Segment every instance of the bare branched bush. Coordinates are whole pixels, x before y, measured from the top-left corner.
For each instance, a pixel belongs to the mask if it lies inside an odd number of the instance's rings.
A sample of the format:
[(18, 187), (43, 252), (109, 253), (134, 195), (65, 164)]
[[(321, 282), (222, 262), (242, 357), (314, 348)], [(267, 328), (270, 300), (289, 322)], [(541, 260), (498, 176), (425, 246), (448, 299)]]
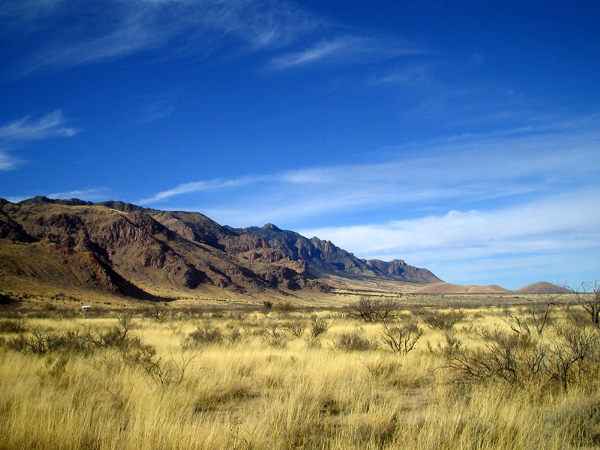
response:
[(297, 338), (301, 338), (306, 328), (306, 322), (301, 319), (294, 319), (283, 322), (280, 327), (286, 332), (292, 336)]
[(483, 347), (468, 349), (458, 342), (446, 349), (445, 354), (449, 368), (458, 382), (465, 383), (484, 382), (490, 380), (502, 380), (511, 385), (520, 385), (543, 370), (547, 352), (544, 347), (533, 342), (529, 333), (517, 333), (513, 331), (505, 331), (497, 328), (492, 330), (484, 328), (475, 331), (476, 336), (483, 342)]
[(277, 322), (269, 322), (266, 326), (262, 331), (262, 335), (264, 340), (271, 346), (276, 347), (285, 347), (288, 341), (287, 340), (284, 332), (280, 331), (280, 324)]
[(166, 356), (157, 357), (155, 354), (145, 354), (136, 361), (137, 365), (147, 374), (154, 383), (161, 387), (167, 387), (171, 385), (179, 385), (184, 381), (187, 369), (196, 355), (187, 356), (182, 352), (177, 360), (172, 353)]
[(418, 326), (416, 322), (410, 322), (394, 325), (384, 324), (380, 337), (383, 343), (395, 354), (406, 354), (413, 350), (423, 333), (423, 329)]
[(82, 340), (88, 347), (105, 348), (118, 348), (122, 350), (126, 350), (130, 348), (139, 348), (142, 344), (142, 340), (141, 336), (137, 336), (130, 333), (135, 327), (132, 315), (128, 314), (122, 314), (117, 317), (118, 321), (116, 325), (108, 329), (91, 326), (86, 326), (80, 335)]
[[(531, 333), (528, 327), (512, 326), (510, 330), (481, 328), (473, 332), (475, 338), (484, 345), (470, 349), (465, 347), (463, 343), (454, 339), (450, 333), (447, 337), (448, 345), (442, 349), (442, 353), (455, 380), (461, 383), (480, 383), (497, 380), (505, 382), (511, 386), (521, 386), (531, 381), (554, 384), (566, 391), (572, 384), (582, 384), (592, 378), (596, 378), (600, 370), (600, 337), (593, 327), (574, 323), (565, 325), (556, 326), (551, 340), (543, 340)], [(523, 323), (519, 319), (516, 324)]]
[(144, 308), (144, 313), (148, 316), (159, 322), (166, 319), (170, 313), (170, 311), (166, 305), (156, 304), (152, 305)]
[(35, 326), (30, 328), (29, 333), (22, 333), (11, 339), (3, 341), (3, 344), (10, 349), (25, 353), (30, 353), (40, 355), (58, 351), (85, 351), (87, 348), (79, 333), (71, 331), (57, 331), (50, 329), (45, 329)]
[(454, 326), (465, 318), (465, 313), (461, 311), (450, 311), (446, 312), (434, 311), (428, 313), (423, 316), (423, 321), (432, 329), (437, 329), (446, 331), (451, 330)]
[(226, 336), (227, 340), (232, 343), (235, 343), (241, 341), (243, 336), (238, 328), (233, 328)]
[(567, 390), (569, 385), (592, 375), (596, 378), (600, 367), (600, 335), (592, 328), (588, 326), (580, 326), (575, 323), (557, 327), (556, 336), (552, 341), (551, 352), (547, 365), (550, 378), (558, 382), (563, 389)]
[(571, 290), (575, 297), (574, 303), (582, 308), (592, 325), (600, 332), (600, 284), (597, 280), (593, 285), (590, 283), (582, 283), (580, 287), (576, 290), (571, 289)]
[(394, 319), (398, 314), (399, 305), (397, 301), (392, 299), (379, 300), (366, 297), (362, 297), (356, 302), (350, 305), (348, 315), (353, 318), (357, 319), (361, 319), (367, 322), (382, 322)]

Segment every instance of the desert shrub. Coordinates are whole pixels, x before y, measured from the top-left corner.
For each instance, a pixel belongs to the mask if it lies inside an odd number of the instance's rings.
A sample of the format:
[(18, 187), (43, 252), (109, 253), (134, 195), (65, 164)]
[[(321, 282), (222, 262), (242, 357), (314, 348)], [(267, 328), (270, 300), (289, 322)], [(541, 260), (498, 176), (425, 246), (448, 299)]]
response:
[(398, 314), (399, 303), (393, 299), (379, 300), (366, 297), (362, 297), (360, 300), (354, 303), (349, 306), (348, 315), (352, 318), (364, 320), (366, 322), (381, 322), (395, 318)]
[(596, 380), (600, 371), (600, 336), (593, 327), (568, 324), (556, 328), (556, 335), (552, 340), (549, 350), (549, 355), (545, 365), (548, 376), (566, 390), (572, 384), (576, 383), (583, 384), (591, 380)]
[(548, 342), (534, 337), (528, 328), (506, 330), (481, 328), (472, 333), (482, 345), (476, 348), (466, 348), (462, 342), (455, 339), (453, 333), (447, 333), (447, 346), (441, 350), (447, 362), (447, 366), (456, 381), (464, 384), (494, 381), (502, 381), (511, 386), (522, 386), (530, 381), (555, 385), (566, 391), (571, 385), (578, 384), (583, 387), (595, 385), (600, 368), (600, 337), (593, 327), (567, 324), (555, 327), (554, 336)]
[(13, 350), (25, 353), (30, 353), (40, 355), (58, 351), (86, 351), (87, 347), (80, 334), (72, 331), (57, 331), (50, 329), (44, 329), (40, 327), (31, 327), (28, 333), (22, 333), (13, 338), (3, 341), (4, 345)]
[(465, 317), (465, 313), (461, 311), (452, 311), (446, 312), (434, 311), (428, 313), (423, 316), (423, 320), (425, 324), (429, 326), (431, 329), (448, 330), (452, 329), (458, 322), (462, 321)]
[(188, 348), (203, 344), (217, 344), (222, 342), (224, 336), (220, 328), (213, 326), (211, 322), (207, 320), (203, 324), (202, 326), (198, 326), (196, 330), (189, 334), (187, 338), (182, 342), (182, 346)]
[(171, 385), (179, 385), (185, 380), (187, 369), (196, 355), (185, 356), (183, 352), (179, 355), (179, 358), (174, 357), (172, 353), (168, 355), (158, 356), (151, 352), (146, 352), (141, 354), (139, 358), (134, 361), (136, 365), (142, 369), (145, 374), (149, 376), (152, 381), (161, 387), (167, 387)]
[(571, 290), (575, 296), (574, 303), (580, 307), (581, 307), (584, 313), (595, 328), (600, 331), (600, 285), (597, 281), (595, 284), (587, 283), (583, 283), (578, 290)]
[(21, 318), (9, 318), (5, 319), (0, 319), (0, 333), (21, 333), (27, 330), (25, 319)]
[(301, 338), (305, 331), (306, 327), (306, 322), (301, 319), (293, 319), (285, 321), (281, 324), (281, 328), (286, 332), (292, 336), (297, 338)]
[(363, 351), (378, 349), (378, 343), (374, 340), (370, 340), (361, 335), (363, 330), (359, 329), (349, 332), (345, 332), (336, 337), (333, 341), (333, 347), (340, 350), (347, 351)]
[(143, 308), (145, 315), (159, 322), (165, 320), (169, 315), (171, 311), (169, 309), (166, 305), (156, 304)]
[(482, 328), (474, 330), (473, 335), (484, 345), (473, 349), (466, 348), (462, 342), (455, 339), (453, 333), (446, 332), (447, 346), (443, 352), (448, 364), (447, 365), (454, 377), (454, 381), (461, 383), (479, 383), (496, 380), (505, 382), (513, 386), (520, 386), (527, 381), (542, 374), (545, 368), (545, 362), (548, 355), (548, 349), (539, 341), (533, 340), (530, 333), (520, 333), (513, 330), (507, 331), (497, 328), (492, 329)]
[(268, 345), (275, 347), (285, 347), (287, 344), (287, 340), (284, 332), (280, 331), (279, 322), (270, 322), (263, 328), (261, 333), (263, 338)]
[(291, 302), (288, 301), (275, 304), (273, 308), (278, 311), (292, 311), (296, 309), (294, 305)]
[(313, 339), (316, 339), (320, 335), (326, 333), (330, 326), (328, 322), (323, 318), (318, 317), (317, 315), (312, 315), (310, 321), (310, 334)]
[(107, 329), (103, 328), (90, 326), (84, 327), (84, 331), (80, 335), (82, 340), (90, 347), (103, 348), (118, 348), (122, 350), (127, 350), (131, 348), (138, 348), (142, 346), (142, 340), (141, 336), (132, 335), (130, 332), (136, 327), (131, 314), (121, 314), (117, 316), (117, 324)]
[(242, 340), (243, 336), (238, 328), (232, 328), (226, 336), (227, 340), (232, 343), (235, 343)]
[(362, 363), (365, 368), (373, 378), (381, 380), (393, 380), (395, 381), (402, 366), (402, 364), (396, 361), (391, 361), (381, 356), (374, 359), (366, 361), (362, 361)]
[(416, 322), (412, 321), (408, 321), (410, 322), (393, 325), (384, 324), (380, 337), (384, 345), (386, 345), (394, 354), (406, 354), (413, 350), (423, 333), (423, 329), (418, 326)]

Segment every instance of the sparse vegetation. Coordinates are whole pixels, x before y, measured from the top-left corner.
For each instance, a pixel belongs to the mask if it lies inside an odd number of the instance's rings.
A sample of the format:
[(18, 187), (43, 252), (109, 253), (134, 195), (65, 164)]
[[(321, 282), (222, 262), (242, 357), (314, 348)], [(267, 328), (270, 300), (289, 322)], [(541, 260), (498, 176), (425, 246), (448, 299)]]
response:
[(43, 311), (53, 317), (7, 317), (0, 319), (0, 418), (3, 424), (0, 448), (129, 449), (432, 449), (597, 448), (600, 444), (600, 336), (581, 297), (573, 296), (569, 305), (555, 298), (547, 309), (546, 297), (510, 307), (486, 306), (456, 309), (425, 307), (417, 314), (400, 314), (398, 307), (373, 319), (326, 311), (265, 311), (261, 304), (245, 312), (224, 309), (170, 310), (158, 318), (144, 310), (133, 313), (78, 315), (67, 319), (57, 311)]

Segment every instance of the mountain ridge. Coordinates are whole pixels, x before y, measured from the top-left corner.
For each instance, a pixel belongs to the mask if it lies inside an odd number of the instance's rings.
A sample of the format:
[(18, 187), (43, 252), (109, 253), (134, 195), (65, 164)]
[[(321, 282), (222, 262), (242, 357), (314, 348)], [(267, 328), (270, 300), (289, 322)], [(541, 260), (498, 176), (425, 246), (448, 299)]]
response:
[(330, 241), (322, 240), (316, 237), (309, 239), (296, 232), (281, 229), (269, 222), (261, 228), (257, 227), (237, 228), (232, 230), (257, 236), (266, 240), (271, 247), (283, 250), (296, 259), (302, 259), (306, 261), (310, 270), (317, 275), (326, 278), (330, 275), (349, 279), (360, 278), (385, 278), (386, 280), (419, 284), (431, 284), (443, 281), (426, 269), (417, 268), (407, 264), (398, 258), (388, 262), (374, 259), (370, 260), (358, 258), (351, 253), (336, 246)]
[[(310, 240), (292, 231), (284, 231), (270, 223), (266, 228), (285, 237), (281, 242), (295, 238), (295, 245), (274, 245), (258, 233), (251, 233), (221, 225), (198, 212), (156, 210), (118, 201), (94, 203), (77, 199), (61, 200), (38, 196), (16, 203), (0, 199), (0, 238), (6, 258), (2, 274), (14, 277), (23, 276), (25, 272), (16, 269), (21, 266), (36, 266), (28, 259), (27, 252), (18, 251), (18, 246), (35, 245), (41, 260), (47, 261), (47, 268), (36, 267), (26, 276), (37, 277), (37, 282), (59, 284), (61, 275), (71, 284), (89, 285), (90, 289), (102, 289), (122, 295), (142, 299), (158, 298), (157, 292), (172, 294), (178, 291), (194, 291), (209, 286), (241, 294), (249, 294), (268, 291), (283, 294), (303, 290), (329, 291), (336, 279), (355, 280), (382, 278), (399, 286), (403, 283), (426, 284), (438, 278), (425, 269), (412, 268), (399, 259), (391, 262), (362, 260), (329, 242), (314, 238)], [(80, 262), (94, 260), (94, 268)], [(76, 265), (65, 272), (60, 265)], [(60, 260), (56, 252), (68, 255)], [(107, 280), (98, 284), (97, 279)]]

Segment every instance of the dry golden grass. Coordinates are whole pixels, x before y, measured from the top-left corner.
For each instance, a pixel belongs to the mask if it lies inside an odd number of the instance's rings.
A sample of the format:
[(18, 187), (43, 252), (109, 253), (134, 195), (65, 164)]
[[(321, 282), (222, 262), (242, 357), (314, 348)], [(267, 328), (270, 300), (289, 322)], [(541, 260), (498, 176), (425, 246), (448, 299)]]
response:
[[(596, 383), (544, 390), (539, 383), (513, 387), (497, 381), (466, 386), (455, 384), (438, 347), (445, 345), (444, 331), (425, 326), (422, 315), (411, 316), (425, 331), (414, 350), (404, 355), (395, 355), (381, 345), (382, 324), (353, 321), (337, 311), (316, 313), (330, 325), (328, 331), (310, 340), (308, 326), (300, 339), (282, 331), (284, 322), (307, 321), (314, 312), (280, 312), (206, 311), (194, 314), (176, 310), (159, 321), (137, 314), (129, 324), (128, 337), (142, 337), (141, 346), (108, 345), (88, 350), (59, 349), (42, 354), (14, 350), (8, 343), (16, 334), (4, 334), (5, 344), (0, 347), (0, 449), (52, 448), (57, 449), (520, 449), (600, 448), (600, 391)], [(120, 326), (116, 317), (77, 317), (68, 319), (50, 318), (25, 320), (29, 329), (62, 331), (105, 330)], [(507, 326), (505, 311), (494, 306), (463, 311), (466, 316), (453, 327), (455, 337), (468, 342), (472, 327)], [(335, 347), (340, 337), (354, 332), (380, 347), (363, 351), (344, 351)], [(190, 334), (201, 329), (208, 336), (218, 328), (221, 340), (190, 342)], [(134, 352), (146, 344), (157, 353), (145, 360)]]

